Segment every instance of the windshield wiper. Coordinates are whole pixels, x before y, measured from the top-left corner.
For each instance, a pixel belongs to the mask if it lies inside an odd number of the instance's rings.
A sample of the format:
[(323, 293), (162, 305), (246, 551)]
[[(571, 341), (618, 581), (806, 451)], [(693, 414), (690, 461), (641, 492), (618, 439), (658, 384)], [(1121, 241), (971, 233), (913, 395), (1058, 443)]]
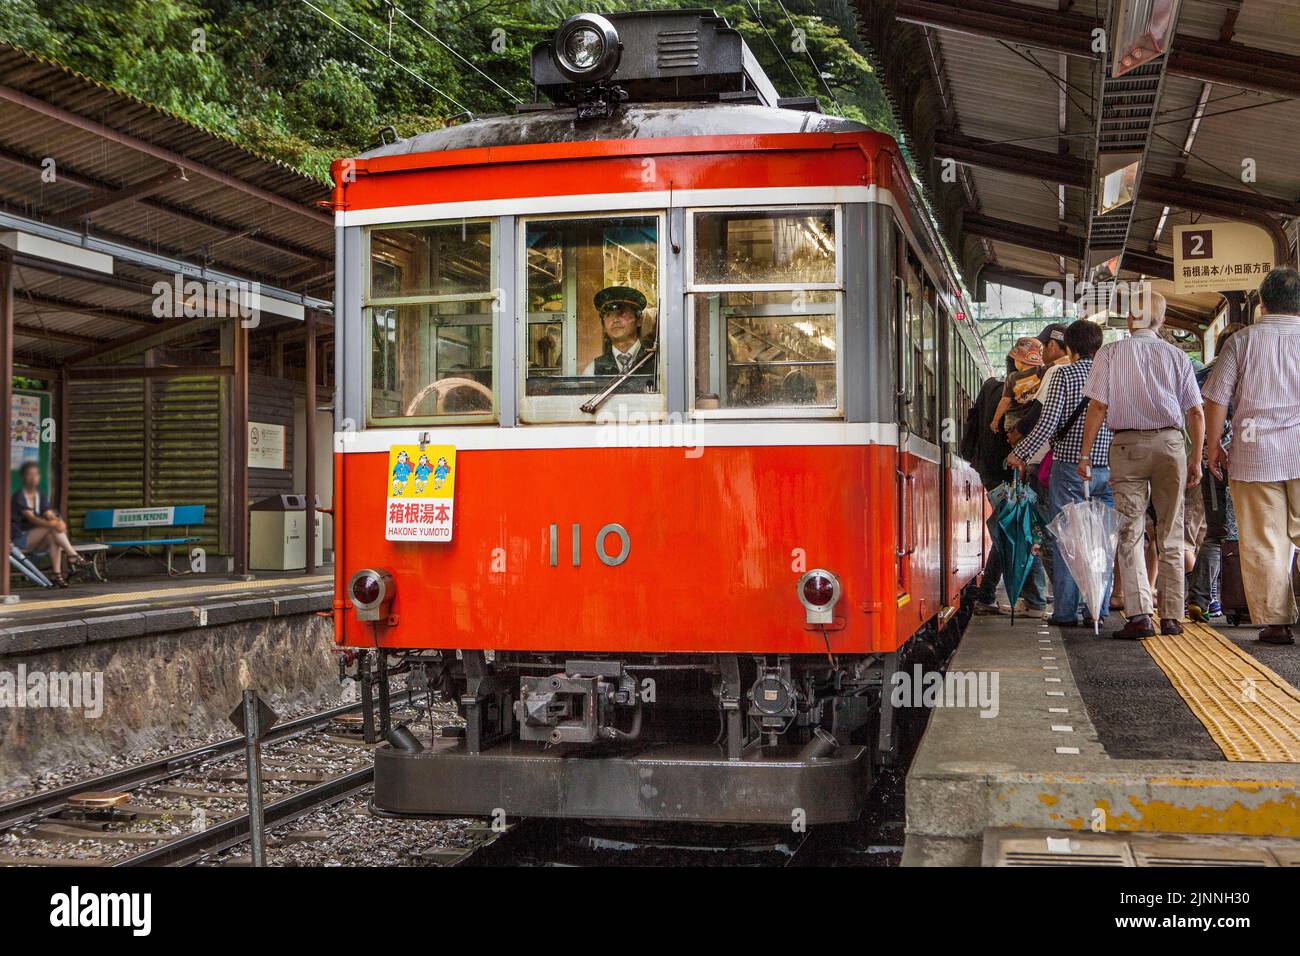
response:
[(590, 399), (580, 407), (581, 412), (589, 414), (596, 412), (622, 384), (626, 381), (657, 353), (657, 344), (645, 350), (643, 355), (614, 381), (602, 391)]

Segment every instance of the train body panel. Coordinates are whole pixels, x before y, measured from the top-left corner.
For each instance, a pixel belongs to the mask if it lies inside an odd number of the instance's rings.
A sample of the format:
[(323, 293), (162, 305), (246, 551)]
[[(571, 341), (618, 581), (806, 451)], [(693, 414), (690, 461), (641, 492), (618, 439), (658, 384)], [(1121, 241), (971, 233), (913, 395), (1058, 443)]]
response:
[[(344, 603), (337, 642), (358, 647), (415, 648), (440, 647), (531, 650), (708, 653), (884, 653), (893, 651), (943, 606), (940, 586), (939, 470), (935, 464), (910, 454), (903, 457), (915, 524), (903, 582), (896, 572), (898, 453), (891, 444), (473, 450), (458, 454), (455, 537), (444, 544), (385, 541), (387, 453), (339, 454), (346, 523), (344, 552), (389, 570), (396, 582), (390, 622), (359, 622)], [(825, 629), (807, 624), (795, 588), (801, 573), (816, 566), (838, 575), (843, 591), (834, 622)]]

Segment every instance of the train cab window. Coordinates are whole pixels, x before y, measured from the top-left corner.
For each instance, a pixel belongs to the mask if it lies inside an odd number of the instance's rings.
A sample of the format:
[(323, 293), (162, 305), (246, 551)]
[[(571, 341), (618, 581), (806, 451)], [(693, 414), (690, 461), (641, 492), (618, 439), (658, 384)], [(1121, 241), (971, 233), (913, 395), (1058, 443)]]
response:
[(701, 211), (694, 214), (689, 304), (692, 322), (693, 412), (702, 416), (836, 414), (840, 408), (839, 373), (842, 292), (835, 209)]
[(371, 229), (365, 309), (366, 322), (370, 331), (369, 418), (370, 422), (455, 421), (493, 420), (494, 416), (493, 351), (495, 288), (493, 241), (494, 224), (490, 221), (457, 221), (412, 227)]
[(602, 413), (617, 415), (621, 411), (655, 414), (666, 408), (661, 385), (659, 353), (659, 215), (534, 220), (525, 223), (523, 230), (524, 301), (528, 310), (521, 331), (523, 393), (520, 404), (521, 419), (527, 422), (584, 421)]

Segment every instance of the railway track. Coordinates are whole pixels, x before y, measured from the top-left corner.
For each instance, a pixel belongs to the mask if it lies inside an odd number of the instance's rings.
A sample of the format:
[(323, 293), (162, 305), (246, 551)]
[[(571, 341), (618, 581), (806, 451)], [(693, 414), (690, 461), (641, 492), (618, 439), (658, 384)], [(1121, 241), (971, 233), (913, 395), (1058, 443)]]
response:
[[(180, 866), (202, 862), (249, 839), (244, 738), (233, 738), (0, 804), (0, 865)], [(354, 731), (363, 707), (358, 702), (291, 720), (272, 728), (262, 742), (262, 773), (266, 826), (285, 825), (314, 810), (357, 794), (374, 782), (369, 748)], [(412, 704), (395, 694), (393, 715)]]

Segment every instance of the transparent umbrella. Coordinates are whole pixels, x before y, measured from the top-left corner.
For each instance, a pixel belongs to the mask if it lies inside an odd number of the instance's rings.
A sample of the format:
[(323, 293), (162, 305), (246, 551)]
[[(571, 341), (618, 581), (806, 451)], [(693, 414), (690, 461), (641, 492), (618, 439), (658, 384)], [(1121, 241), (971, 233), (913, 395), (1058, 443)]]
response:
[(1055, 539), (1058, 550), (1076, 583), (1094, 622), (1094, 632), (1099, 633), (1099, 623), (1103, 615), (1102, 605), (1106, 588), (1114, 563), (1118, 537), (1118, 523), (1114, 509), (1102, 501), (1090, 499), (1085, 488), (1085, 500), (1064, 505), (1059, 513), (1047, 526)]

